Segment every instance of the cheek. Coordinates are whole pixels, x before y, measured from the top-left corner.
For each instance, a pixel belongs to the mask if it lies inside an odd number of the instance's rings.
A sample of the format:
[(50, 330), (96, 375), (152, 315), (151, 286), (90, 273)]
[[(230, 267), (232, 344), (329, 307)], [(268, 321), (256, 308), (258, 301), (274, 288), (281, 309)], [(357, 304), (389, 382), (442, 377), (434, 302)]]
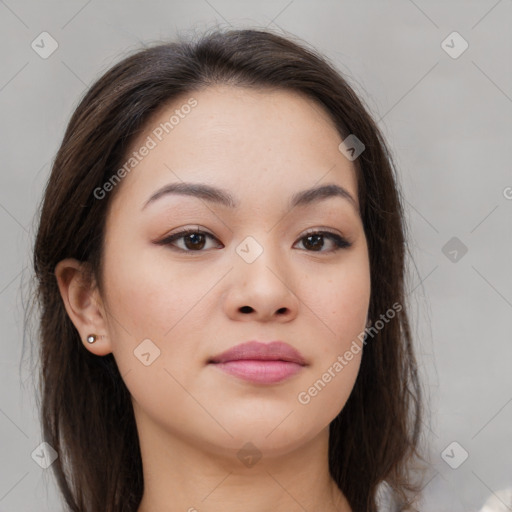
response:
[(370, 288), (369, 279), (364, 275), (358, 276), (350, 275), (342, 282), (337, 289), (332, 291), (331, 300), (327, 306), (327, 321), (336, 335), (336, 337), (339, 341), (339, 349), (342, 349), (355, 338), (364, 330), (366, 322), (370, 298)]
[(332, 354), (334, 350), (341, 350), (361, 333), (365, 327), (371, 293), (370, 276), (368, 261), (363, 255), (354, 254), (347, 263), (336, 268), (332, 267), (322, 272), (316, 270), (314, 278), (307, 278), (302, 280), (299, 297), (307, 306), (306, 311), (310, 314), (318, 330), (318, 338), (326, 341), (322, 345), (325, 354)]
[(186, 274), (158, 259), (150, 258), (149, 250), (131, 254), (126, 254), (114, 264), (110, 266), (111, 270), (106, 279), (107, 287), (110, 291), (108, 298), (112, 315), (118, 323), (122, 325), (135, 338), (154, 337), (161, 340), (193, 306), (199, 300), (201, 290), (204, 294), (205, 284), (196, 283), (197, 276)]
[[(172, 261), (165, 252), (143, 247), (130, 252), (122, 249), (110, 252), (124, 256), (105, 260), (107, 297), (112, 351), (123, 376), (134, 369), (130, 375), (132, 384), (136, 379), (142, 386), (141, 396), (145, 396), (145, 388), (152, 385), (155, 390), (162, 382), (167, 383), (170, 378), (165, 369), (174, 375), (180, 382), (184, 382), (202, 368), (205, 356), (201, 343), (205, 332), (209, 332), (207, 322), (215, 320), (209, 317), (212, 308), (217, 307), (204, 296), (224, 274), (225, 269), (207, 269), (197, 270), (192, 262), (178, 264)], [(150, 364), (147, 368), (137, 355), (149, 353)], [(134, 395), (139, 393), (134, 389)]]
[[(315, 351), (313, 364), (310, 369), (309, 374), (295, 396), (295, 402), (302, 415), (314, 417), (318, 424), (328, 425), (344, 407), (352, 391), (359, 371), (363, 350), (362, 342), (370, 298), (370, 279), (363, 267), (360, 272), (343, 272), (339, 276), (330, 278), (328, 283), (320, 286), (321, 290), (311, 298), (308, 305), (317, 316), (312, 317), (310, 333), (314, 337)], [(316, 283), (322, 285), (317, 277)]]
[(320, 274), (317, 272), (314, 280), (305, 281), (301, 293), (308, 307), (306, 311), (312, 312), (309, 332), (312, 337), (316, 333), (314, 340), (315, 345), (314, 364), (311, 369), (310, 378), (297, 395), (297, 403), (307, 411), (316, 415), (327, 423), (335, 417), (344, 406), (349, 397), (358, 374), (363, 351), (363, 336), (366, 323), (371, 291), (369, 263), (364, 251), (352, 254), (347, 264)]
[(181, 269), (143, 250), (129, 254), (118, 249), (117, 254), (123, 254), (123, 258), (117, 258), (114, 264), (106, 258), (105, 268), (109, 270), (105, 278), (108, 297), (109, 328), (112, 342), (112, 351), (121, 374), (134, 400), (153, 416), (163, 422), (167, 418), (162, 408), (164, 403), (167, 407), (178, 407), (184, 411), (190, 409), (189, 416), (198, 415), (197, 405), (182, 388), (179, 383), (187, 383), (187, 389), (192, 388), (186, 380), (200, 372), (202, 360), (199, 356), (193, 333), (199, 330), (196, 306), (210, 285), (205, 277)]

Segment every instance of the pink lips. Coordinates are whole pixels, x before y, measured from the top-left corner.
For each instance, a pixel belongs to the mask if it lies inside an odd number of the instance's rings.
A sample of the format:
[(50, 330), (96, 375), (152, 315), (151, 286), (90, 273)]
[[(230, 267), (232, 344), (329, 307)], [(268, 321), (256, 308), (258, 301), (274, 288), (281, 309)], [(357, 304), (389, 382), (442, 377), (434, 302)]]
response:
[(210, 359), (209, 363), (225, 372), (251, 382), (265, 384), (277, 383), (297, 373), (305, 366), (306, 362), (302, 356), (295, 348), (281, 341), (274, 341), (267, 344), (256, 341), (250, 341), (236, 346)]

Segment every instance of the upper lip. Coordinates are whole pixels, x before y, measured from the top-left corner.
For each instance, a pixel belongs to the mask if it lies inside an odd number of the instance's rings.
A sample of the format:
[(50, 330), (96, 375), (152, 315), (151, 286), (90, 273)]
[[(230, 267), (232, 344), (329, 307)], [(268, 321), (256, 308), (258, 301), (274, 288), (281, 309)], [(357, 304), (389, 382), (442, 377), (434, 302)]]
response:
[(265, 343), (257, 341), (249, 341), (235, 346), (211, 358), (208, 363), (224, 363), (229, 361), (244, 360), (278, 360), (292, 362), (302, 365), (306, 365), (306, 362), (300, 352), (290, 345), (281, 341), (273, 341), (269, 343)]

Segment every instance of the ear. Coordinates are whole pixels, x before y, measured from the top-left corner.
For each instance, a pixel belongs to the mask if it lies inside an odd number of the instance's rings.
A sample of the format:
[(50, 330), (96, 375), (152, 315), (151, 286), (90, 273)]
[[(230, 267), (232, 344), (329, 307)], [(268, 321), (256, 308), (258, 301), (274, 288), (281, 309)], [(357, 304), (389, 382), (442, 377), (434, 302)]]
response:
[[(59, 262), (55, 268), (55, 274), (60, 292), (68, 315), (79, 333), (83, 344), (93, 354), (101, 356), (111, 353), (112, 349), (108, 328), (106, 312), (96, 284), (90, 272), (89, 264), (71, 258)], [(97, 337), (97, 341), (93, 343), (87, 343), (87, 336), (94, 333)]]

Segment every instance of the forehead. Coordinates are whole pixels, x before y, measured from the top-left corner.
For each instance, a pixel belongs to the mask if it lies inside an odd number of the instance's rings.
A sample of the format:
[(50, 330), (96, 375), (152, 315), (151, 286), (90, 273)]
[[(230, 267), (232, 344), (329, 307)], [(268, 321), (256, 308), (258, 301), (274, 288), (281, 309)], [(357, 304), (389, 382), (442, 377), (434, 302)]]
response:
[[(125, 160), (136, 158), (137, 162), (120, 183), (126, 190), (121, 196), (130, 196), (140, 206), (154, 190), (166, 184), (180, 181), (209, 183), (230, 190), (244, 202), (244, 197), (250, 201), (279, 199), (279, 195), (286, 199), (296, 191), (326, 182), (339, 184), (348, 190), (357, 201), (357, 186), (355, 168), (338, 150), (341, 137), (327, 112), (318, 103), (302, 94), (286, 90), (244, 88), (224, 85), (210, 87), (183, 95), (162, 107), (152, 115), (132, 144)], [(143, 152), (145, 146), (151, 148)]]

